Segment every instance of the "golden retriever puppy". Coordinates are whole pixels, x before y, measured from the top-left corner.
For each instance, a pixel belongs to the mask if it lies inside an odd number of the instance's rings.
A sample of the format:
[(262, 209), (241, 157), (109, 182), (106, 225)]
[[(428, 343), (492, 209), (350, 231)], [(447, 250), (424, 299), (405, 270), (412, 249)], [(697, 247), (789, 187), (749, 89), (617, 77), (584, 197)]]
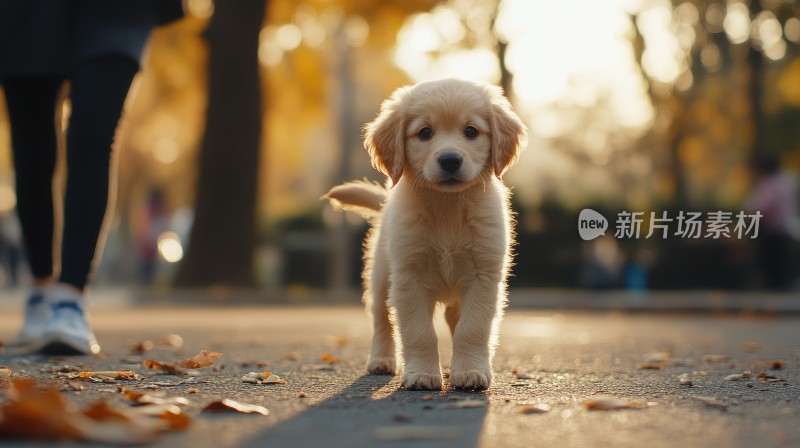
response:
[(388, 177), (387, 188), (365, 182), (352, 182), (333, 188), (325, 197), (336, 207), (358, 212), (374, 224), (365, 244), (364, 301), (373, 320), (374, 334), (367, 370), (374, 374), (394, 374), (397, 368), (395, 355), (398, 342), (404, 367), (400, 386), (409, 389), (439, 390), (443, 384), (433, 317), (438, 303), (442, 304), (454, 340), (449, 383), (457, 389), (487, 389), (493, 384), (492, 359), (506, 298), (506, 280), (511, 260), (513, 232), (508, 190), (500, 177), (516, 161), (528, 132), (498, 87), (448, 78), (401, 88), (383, 103), (378, 117), (365, 127), (365, 145), (374, 166)]

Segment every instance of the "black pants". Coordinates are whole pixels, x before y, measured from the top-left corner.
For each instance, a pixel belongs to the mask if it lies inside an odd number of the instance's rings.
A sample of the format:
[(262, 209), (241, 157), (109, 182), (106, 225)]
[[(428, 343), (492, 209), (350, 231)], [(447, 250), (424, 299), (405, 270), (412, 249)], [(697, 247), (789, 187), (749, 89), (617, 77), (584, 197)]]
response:
[(115, 132), (130, 85), (139, 65), (128, 57), (112, 55), (92, 59), (82, 64), (69, 76), (6, 77), (0, 80), (5, 93), (9, 116), (16, 182), (17, 208), (30, 267), (35, 278), (52, 277), (54, 269), (54, 215), (53, 182), (57, 153), (56, 108), (61, 106), (58, 100), (62, 84), (68, 78), (71, 84), (70, 92), (71, 112), (66, 139), (67, 178), (63, 210), (60, 281), (84, 290), (92, 269), (109, 197), (111, 149)]

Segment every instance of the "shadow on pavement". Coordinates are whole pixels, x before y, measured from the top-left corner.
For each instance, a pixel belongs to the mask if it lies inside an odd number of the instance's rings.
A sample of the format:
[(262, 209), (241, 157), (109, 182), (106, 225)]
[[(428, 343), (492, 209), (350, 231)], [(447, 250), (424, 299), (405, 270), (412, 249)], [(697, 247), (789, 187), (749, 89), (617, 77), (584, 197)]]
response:
[[(472, 447), (477, 446), (488, 405), (487, 397), (481, 393), (447, 391), (441, 396), (438, 392), (397, 390), (397, 382), (392, 382), (393, 376), (363, 375), (344, 390), (304, 412), (274, 426), (244, 443), (244, 447), (282, 446), (297, 448), (342, 447), (421, 447), (428, 448), (457, 446), (462, 447)], [(448, 398), (477, 400), (485, 402), (484, 406), (460, 409), (448, 409), (448, 404), (459, 403)], [(387, 389), (395, 389), (386, 395)]]

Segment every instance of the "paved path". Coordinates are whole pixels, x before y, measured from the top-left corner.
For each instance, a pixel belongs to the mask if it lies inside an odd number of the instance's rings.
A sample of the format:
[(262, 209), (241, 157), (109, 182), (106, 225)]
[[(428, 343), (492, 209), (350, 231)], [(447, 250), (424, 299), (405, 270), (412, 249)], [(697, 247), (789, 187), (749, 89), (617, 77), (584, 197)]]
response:
[[(709, 446), (800, 446), (800, 318), (699, 316), (541, 311), (511, 311), (506, 318), (495, 363), (496, 385), (485, 393), (444, 392), (440, 393), (399, 391), (397, 377), (362, 375), (371, 330), (361, 309), (349, 306), (327, 307), (201, 307), (151, 306), (97, 310), (92, 318), (107, 357), (56, 358), (0, 355), (0, 364), (10, 367), (16, 376), (33, 376), (48, 382), (62, 383), (51, 371), (67, 363), (85, 370), (132, 368), (146, 378), (126, 387), (142, 391), (148, 384), (177, 383), (187, 378), (146, 372), (129, 348), (136, 342), (176, 332), (186, 341), (182, 348), (156, 347), (144, 357), (174, 362), (205, 348), (225, 353), (218, 370), (204, 368), (196, 384), (157, 387), (169, 396), (187, 396), (194, 426), (187, 432), (166, 435), (154, 445), (163, 447), (248, 446), (337, 447), (457, 447), (604, 446), (626, 447)], [(271, 411), (268, 417), (242, 415), (210, 416), (199, 412), (203, 405), (221, 397), (263, 405)], [(583, 404), (602, 395), (640, 403), (650, 403), (646, 409), (588, 411)], [(85, 392), (64, 392), (77, 402), (89, 402), (100, 397), (123, 404), (113, 385), (87, 383)], [(288, 380), (287, 385), (261, 386), (241, 383), (241, 376), (249, 371), (266, 369)], [(763, 383), (758, 378), (724, 381), (726, 376), (748, 370), (754, 375), (767, 369), (772, 361), (783, 361), (785, 368), (767, 372), (787, 381)], [(0, 312), (0, 340), (11, 340), (20, 323), (19, 316), (4, 308)], [(663, 369), (639, 369), (651, 352), (673, 352)], [(442, 321), (439, 329), (443, 365), (448, 366), (450, 340)], [(521, 408), (543, 402), (552, 408), (543, 414), (523, 414)], [(341, 359), (328, 370), (316, 370), (326, 353)], [(684, 373), (693, 386), (682, 385), (679, 379)], [(16, 446), (15, 442), (0, 441), (0, 446)], [(253, 365), (254, 360), (269, 363), (264, 367)], [(465, 402), (478, 407), (457, 408)]]

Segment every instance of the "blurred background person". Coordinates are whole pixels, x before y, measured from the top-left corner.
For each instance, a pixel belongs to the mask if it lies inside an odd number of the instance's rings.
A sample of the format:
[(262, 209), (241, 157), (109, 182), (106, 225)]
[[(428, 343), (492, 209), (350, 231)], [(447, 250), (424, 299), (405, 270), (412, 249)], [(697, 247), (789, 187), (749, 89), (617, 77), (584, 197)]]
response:
[[(97, 255), (102, 249), (102, 227), (109, 199), (109, 187), (113, 185), (110, 162), (112, 142), (130, 86), (140, 67), (140, 59), (152, 29), (156, 26), (183, 17), (181, 0), (148, 0), (133, 2), (94, 0), (36, 0), (0, 3), (0, 84), (4, 89), (10, 125), (16, 185), (17, 207), (24, 243), (34, 280), (26, 304), (24, 325), (20, 333), (20, 342), (56, 353), (97, 353), (101, 349), (85, 318), (85, 289)], [(57, 219), (54, 212), (53, 182), (62, 123), (59, 111), (71, 109), (66, 130), (66, 154), (67, 176), (62, 219)], [(54, 261), (55, 222), (63, 223), (61, 234), (60, 263)], [(62, 92), (65, 81), (69, 81), (69, 108), (62, 109)]]
[(753, 188), (747, 207), (750, 213), (760, 212), (762, 216), (759, 225), (759, 233), (755, 239), (757, 268), (759, 279), (765, 289), (781, 291), (789, 288), (791, 279), (789, 269), (792, 244), (792, 227), (797, 215), (797, 204), (798, 198), (793, 180), (787, 175), (781, 172), (778, 158), (769, 154), (760, 154), (752, 158)]

